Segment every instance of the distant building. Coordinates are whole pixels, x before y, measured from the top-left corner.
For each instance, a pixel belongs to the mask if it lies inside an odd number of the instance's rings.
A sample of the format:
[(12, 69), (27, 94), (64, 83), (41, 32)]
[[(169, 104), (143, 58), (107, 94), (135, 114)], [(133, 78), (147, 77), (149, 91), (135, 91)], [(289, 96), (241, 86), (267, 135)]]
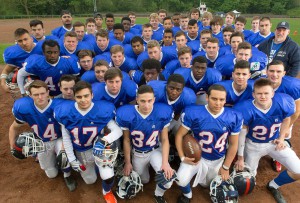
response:
[(235, 14), (235, 17), (239, 17), (241, 14), (241, 12), (239, 12), (236, 10), (231, 11)]

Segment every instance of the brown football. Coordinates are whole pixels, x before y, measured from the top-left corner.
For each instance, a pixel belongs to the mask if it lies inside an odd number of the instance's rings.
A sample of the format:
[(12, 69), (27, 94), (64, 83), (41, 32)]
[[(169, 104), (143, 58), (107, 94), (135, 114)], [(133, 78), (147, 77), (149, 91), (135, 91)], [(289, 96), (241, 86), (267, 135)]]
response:
[(201, 149), (200, 145), (196, 140), (191, 134), (188, 134), (183, 137), (183, 143), (182, 141), (184, 155), (187, 157), (191, 158), (195, 158), (194, 163), (195, 161), (195, 163), (199, 161), (201, 157)]

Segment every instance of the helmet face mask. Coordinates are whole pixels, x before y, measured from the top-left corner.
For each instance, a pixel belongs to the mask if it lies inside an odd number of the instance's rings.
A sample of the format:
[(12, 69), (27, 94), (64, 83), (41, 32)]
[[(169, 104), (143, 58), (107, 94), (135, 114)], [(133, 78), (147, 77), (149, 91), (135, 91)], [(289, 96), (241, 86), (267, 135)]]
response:
[(250, 168), (246, 165), (244, 168), (244, 170), (240, 172), (235, 170), (232, 173), (230, 178), (232, 182), (236, 187), (239, 193), (239, 195), (245, 195), (251, 193), (254, 188), (256, 184), (256, 181), (254, 175), (250, 172)]
[(229, 181), (223, 181), (221, 177), (222, 176), (217, 176), (217, 177), (213, 179), (210, 185), (210, 194), (212, 202), (217, 203), (234, 203), (238, 202), (238, 197), (239, 195), (237, 190), (235, 186)]
[(118, 156), (118, 147), (117, 147), (115, 142), (114, 142), (111, 144), (106, 146), (99, 155), (93, 155), (95, 159), (95, 162), (98, 167), (104, 167), (106, 166), (111, 167), (113, 168), (115, 164), (117, 156)]
[(32, 132), (25, 132), (21, 133), (15, 143), (15, 147), (18, 151), (22, 150), (22, 153), (25, 157), (34, 156), (38, 153), (41, 152), (45, 151), (45, 146), (42, 140), (38, 137)]
[(122, 176), (119, 181), (117, 187), (116, 192), (118, 196), (122, 199), (131, 199), (136, 196), (136, 195), (139, 191), (143, 189), (143, 185), (141, 182), (140, 176), (134, 171), (133, 170), (129, 176)]

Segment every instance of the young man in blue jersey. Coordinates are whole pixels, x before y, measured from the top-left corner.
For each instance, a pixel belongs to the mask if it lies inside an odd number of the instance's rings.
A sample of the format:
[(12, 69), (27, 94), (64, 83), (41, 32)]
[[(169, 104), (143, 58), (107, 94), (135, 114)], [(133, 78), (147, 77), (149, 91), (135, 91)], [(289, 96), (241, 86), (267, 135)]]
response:
[(138, 24), (136, 24), (136, 14), (134, 12), (130, 11), (128, 12), (128, 16), (131, 20), (131, 28), (137, 29), (139, 32), (140, 33), (142, 33), (142, 25)]
[(139, 36), (134, 36), (131, 40), (130, 44), (124, 45), (124, 55), (128, 57), (132, 58), (136, 60), (139, 55), (146, 50), (146, 48), (143, 42), (143, 39)]
[(190, 88), (194, 91), (197, 96), (197, 104), (206, 104), (206, 92), (210, 86), (217, 82), (221, 81), (222, 77), (219, 71), (215, 69), (207, 67), (207, 62), (206, 58), (202, 56), (197, 56), (199, 57), (194, 58), (192, 62), (192, 66), (189, 70), (189, 68), (180, 68), (174, 71), (174, 73), (179, 74), (183, 76), (185, 80), (185, 86)]
[[(168, 128), (172, 119), (172, 110), (168, 105), (160, 103), (154, 104), (155, 100), (153, 89), (147, 85), (142, 85), (138, 90), (136, 100), (138, 105), (127, 105), (122, 107), (117, 110), (117, 114), (116, 121), (123, 130), (123, 145), (125, 160), (124, 175), (128, 176), (132, 170), (136, 171), (140, 176), (143, 184), (150, 182), (149, 165), (151, 165), (156, 172), (162, 170), (168, 180), (173, 176), (174, 171), (170, 166), (168, 162), (169, 149)], [(166, 202), (163, 196), (166, 190), (172, 186), (172, 181), (164, 185), (157, 184), (156, 186), (154, 198), (156, 203), (166, 203)], [(131, 156), (131, 151), (133, 152), (132, 157)]]
[(252, 46), (258, 47), (260, 43), (261, 43), (266, 40), (267, 40), (275, 35), (273, 34), (275, 33), (271, 32), (272, 25), (271, 20), (269, 17), (264, 17), (259, 20), (259, 32), (256, 33), (251, 36), (248, 40)]
[(110, 35), (110, 39), (118, 40), (120, 42), (124, 45), (126, 44), (130, 44), (130, 42), (133, 36), (134, 35), (128, 32), (125, 33), (125, 32), (123, 24), (119, 23), (115, 23), (117, 24), (114, 24), (113, 29), (113, 35)]
[(238, 159), (236, 163), (236, 168), (239, 170), (243, 170), (244, 166), (244, 162), (246, 162), (250, 168), (252, 173), (256, 176), (259, 161), (263, 156), (268, 155), (275, 159), (287, 168), (274, 179), (267, 184), (267, 188), (272, 194), (275, 200), (281, 203), (286, 202), (284, 198), (278, 189), (280, 186), (300, 180), (300, 160), (294, 151), (285, 144), (284, 140), (289, 131), (291, 117), (295, 111), (295, 106), (293, 98), (288, 95), (278, 93), (274, 94), (272, 83), (269, 79), (261, 78), (255, 81), (253, 94), (254, 100), (249, 100), (241, 103), (235, 106), (234, 109), (242, 113), (244, 119), (243, 128), (239, 136)]
[(81, 76), (87, 71), (93, 69), (93, 62), (95, 55), (95, 53), (93, 51), (85, 49), (84, 49), (77, 52), (78, 61), (81, 68), (80, 75)]
[(113, 31), (113, 27), (115, 23), (115, 21), (114, 14), (110, 13), (107, 13), (105, 16), (106, 31), (109, 33), (112, 33)]
[(9, 88), (6, 84), (6, 79), (8, 75), (12, 72), (21, 68), (22, 68), (24, 62), (30, 55), (34, 54), (38, 54), (42, 55), (42, 49), (40, 44), (36, 44), (34, 43), (32, 38), (27, 30), (23, 28), (19, 28), (15, 30), (14, 35), (16, 43), (16, 44), (9, 47), (5, 49), (3, 55), (4, 61), (6, 64), (2, 72), (0, 77), (1, 81), (1, 87), (7, 92), (11, 91), (10, 90)]
[(53, 35), (59, 38), (63, 37), (66, 32), (71, 31), (72, 31), (73, 28), (72, 23), (72, 19), (71, 12), (67, 10), (62, 10), (61, 13), (61, 19), (63, 26), (58, 27), (54, 29), (51, 31), (52, 35)]
[(227, 92), (226, 97), (226, 106), (232, 106), (236, 104), (237, 103), (250, 99), (252, 99), (253, 81), (249, 80), (251, 75), (250, 72), (250, 66), (249, 62), (244, 60), (239, 60), (241, 61), (237, 61), (234, 67), (232, 74), (232, 80), (227, 80), (216, 83), (221, 85), (225, 88)]
[[(97, 174), (95, 168), (95, 160), (93, 152), (95, 156), (100, 153), (106, 145), (113, 144), (116, 140), (122, 136), (122, 131), (114, 121), (115, 113), (115, 109), (114, 105), (105, 101), (92, 102), (93, 97), (91, 85), (84, 81), (79, 81), (73, 88), (75, 99), (75, 101), (69, 100), (56, 107), (54, 111), (56, 120), (61, 124), (64, 147), (68, 158), (74, 171), (80, 172), (81, 176), (86, 184), (92, 184), (96, 182), (97, 178)], [(97, 164), (102, 182), (102, 191), (104, 199), (108, 203), (116, 203), (117, 201), (111, 189), (114, 183), (114, 170), (112, 165), (99, 165)], [(103, 130), (106, 126), (111, 132), (104, 136)], [(95, 141), (95, 146), (93, 150), (93, 144)]]
[[(298, 118), (300, 114), (300, 81), (298, 78), (294, 78), (289, 76), (285, 76), (286, 73), (283, 62), (278, 60), (273, 60), (267, 67), (267, 78), (271, 80), (275, 93), (284, 93), (289, 95), (294, 99), (296, 108), (295, 113), (291, 116), (290, 127), (290, 131), (287, 135), (285, 139), (286, 143), (290, 148), (291, 146), (290, 139), (292, 135), (292, 131), (293, 125), (296, 121)], [(278, 172), (282, 171), (281, 170), (281, 165), (278, 161), (274, 161), (272, 166), (274, 167), (272, 168)]]
[[(189, 203), (192, 197), (192, 192), (190, 182), (193, 176), (197, 174), (193, 186), (197, 186), (199, 184), (204, 187), (209, 187), (211, 181), (212, 181), (219, 173), (224, 181), (230, 179), (229, 169), (236, 154), (238, 145), (238, 135), (241, 129), (243, 121), (242, 115), (229, 108), (224, 107), (226, 100), (226, 91), (224, 87), (220, 85), (214, 84), (208, 89), (206, 98), (207, 100), (207, 105), (203, 106), (196, 106), (196, 105), (187, 107), (182, 114), (181, 120), (182, 124), (177, 132), (175, 140), (178, 154), (182, 162), (177, 172), (178, 178), (178, 184), (182, 192), (177, 201), (179, 203)], [(182, 144), (183, 137), (187, 134), (189, 130), (191, 130), (195, 139), (198, 141), (202, 149), (202, 156), (199, 162), (195, 163), (193, 158), (184, 156)], [(228, 142), (228, 147), (226, 146)]]
[(234, 28), (230, 27), (232, 26), (226, 26), (228, 27), (224, 27), (224, 29), (222, 31), (223, 39), (223, 43), (220, 44), (220, 48), (226, 49), (224, 48), (222, 47), (226, 47), (228, 49), (232, 48), (230, 46), (230, 38), (231, 36), (234, 32)]
[(210, 24), (212, 32), (212, 37), (217, 38), (219, 40), (219, 44), (222, 44), (223, 42), (223, 38), (222, 31), (221, 29), (224, 22), (222, 18), (219, 16), (215, 16), (210, 22)]
[(124, 52), (124, 48), (120, 45), (115, 45), (110, 48), (111, 57), (111, 62), (113, 63), (109, 64), (113, 67), (119, 68), (120, 70), (125, 72), (128, 73), (132, 70), (137, 70), (138, 68), (137, 64), (135, 59), (129, 57), (125, 57)]
[(246, 30), (244, 29), (246, 25), (247, 21), (247, 19), (246, 18), (242, 16), (238, 16), (235, 20), (235, 31), (237, 32), (241, 32), (245, 35), (244, 36), (245, 41), (248, 41), (254, 33), (252, 31), (248, 30)]
[(33, 55), (26, 59), (25, 63), (23, 67), (19, 72), (17, 78), (21, 94), (25, 95), (24, 84), (24, 78), (29, 75), (35, 75), (37, 76), (48, 85), (51, 96), (56, 96), (60, 94), (60, 91), (58, 85), (59, 80), (62, 75), (67, 74), (71, 74), (78, 75), (80, 71), (80, 67), (78, 63), (71, 58), (64, 58), (59, 56), (60, 48), (58, 42), (53, 40), (47, 40), (43, 42), (42, 48), (44, 56), (38, 55)]
[(116, 108), (118, 108), (123, 105), (128, 104), (134, 101), (136, 96), (137, 85), (131, 80), (123, 80), (123, 76), (121, 71), (119, 69), (115, 68), (110, 68), (112, 69), (107, 70), (104, 75), (104, 79), (105, 83), (101, 82), (97, 82), (92, 85), (93, 94), (94, 96), (93, 101), (105, 100), (114, 104)]
[(35, 43), (40, 42), (38, 41), (49, 39), (58, 40), (60, 39), (55, 36), (51, 35), (45, 36), (45, 31), (43, 23), (41, 20), (31, 20), (29, 23), (29, 25), (31, 29), (31, 34)]
[[(49, 178), (55, 178), (58, 174), (59, 169), (57, 167), (56, 156), (62, 153), (66, 154), (65, 153), (62, 148), (61, 130), (59, 125), (53, 116), (54, 108), (59, 105), (62, 101), (54, 99), (54, 100), (49, 99), (49, 93), (48, 86), (44, 82), (39, 80), (35, 80), (35, 81), (31, 83), (28, 89), (31, 97), (25, 97), (15, 101), (12, 111), (15, 119), (9, 129), (9, 135), (10, 147), (12, 151), (12, 155), (14, 155), (13, 150), (19, 129), (25, 124), (28, 123), (36, 135), (44, 142), (46, 151), (38, 153), (37, 155), (41, 169), (43, 169)], [(71, 175), (70, 170), (71, 169), (69, 163), (65, 168), (61, 168), (64, 173), (65, 182), (67, 186), (70, 191), (74, 191), (76, 188), (76, 183)]]
[(97, 33), (96, 34), (96, 42), (94, 42), (93, 47), (94, 45), (94, 50), (96, 55), (98, 55), (106, 53), (108, 56), (110, 51), (110, 50), (113, 45), (121, 45), (121, 42), (120, 42), (116, 40), (109, 39), (109, 35), (107, 31), (102, 29), (100, 31), (99, 29)]
[(196, 40), (199, 40), (200, 35), (198, 26), (197, 21), (198, 20), (192, 19), (190, 21), (189, 19), (188, 25), (188, 29), (187, 36), (186, 34), (187, 40), (188, 42)]

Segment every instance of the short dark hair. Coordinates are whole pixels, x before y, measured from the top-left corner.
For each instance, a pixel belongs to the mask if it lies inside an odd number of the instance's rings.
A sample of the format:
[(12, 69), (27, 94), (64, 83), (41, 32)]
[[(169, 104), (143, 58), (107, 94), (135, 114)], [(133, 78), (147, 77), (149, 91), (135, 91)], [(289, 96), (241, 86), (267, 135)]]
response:
[(42, 49), (44, 53), (45, 49), (45, 46), (53, 47), (57, 46), (60, 51), (60, 46), (58, 42), (54, 40), (45, 40), (42, 45)]
[(117, 23), (113, 25), (113, 31), (117, 29), (121, 29), (124, 33), (124, 28), (123, 24), (119, 23)]
[(23, 28), (17, 28), (14, 33), (15, 38), (19, 37), (25, 34), (29, 34), (28, 30), (27, 30)]
[(206, 57), (202, 56), (198, 56), (196, 57), (192, 60), (192, 64), (193, 66), (196, 62), (201, 63), (206, 63), (207, 65), (207, 61)]
[(113, 18), (114, 20), (114, 14), (110, 13), (108, 13), (105, 15), (105, 19), (109, 18)]
[(103, 19), (103, 18), (102, 14), (98, 13), (95, 13), (94, 16), (94, 20), (95, 18), (99, 18)]
[(121, 79), (122, 80), (123, 80), (123, 76), (121, 70), (118, 68), (111, 68), (107, 70), (104, 75), (104, 81), (110, 80), (116, 78), (116, 77), (120, 77)]
[(87, 18), (86, 21), (86, 26), (88, 23), (92, 23), (96, 24), (96, 22), (94, 18)]
[(44, 27), (43, 22), (41, 20), (35, 19), (33, 21), (32, 19), (29, 23), (30, 28), (31, 27), (39, 25), (41, 25), (43, 29)]
[(213, 25), (214, 25), (218, 24), (222, 26), (224, 23), (223, 17), (222, 19), (220, 16), (217, 16), (213, 17), (213, 18), (210, 22), (211, 27)]
[(99, 66), (106, 66), (108, 70), (110, 67), (107, 61), (103, 60), (99, 60), (95, 62), (94, 67)]
[(77, 21), (78, 22), (73, 23), (73, 28), (75, 30), (74, 28), (77, 27), (85, 27), (85, 24), (81, 22)]
[(279, 60), (274, 60), (268, 64), (267, 69), (268, 70), (270, 66), (275, 65), (282, 65), (284, 68), (285, 71), (285, 66), (283, 62)]
[(208, 29), (205, 29), (200, 32), (200, 36), (204, 34), (210, 34), (212, 37), (212, 31)]
[(64, 81), (68, 82), (73, 81), (75, 82), (75, 84), (79, 81), (78, 77), (70, 74), (64, 74), (66, 75), (62, 75), (59, 80), (59, 86), (61, 86), (61, 82)]
[(71, 15), (71, 12), (68, 10), (62, 10), (60, 14), (61, 17), (66, 14)]
[(161, 64), (158, 60), (154, 59), (145, 59), (142, 64), (141, 70), (144, 72), (147, 69), (156, 69), (159, 74), (161, 71)]
[(247, 19), (246, 18), (242, 16), (238, 16), (235, 20), (235, 23), (240, 22), (244, 24), (245, 26), (247, 22)]
[(180, 30), (181, 31), (176, 32), (175, 37), (174, 37), (176, 41), (176, 38), (181, 36), (185, 36), (185, 38), (187, 38), (186, 35), (186, 33)]
[(134, 36), (131, 40), (131, 46), (133, 43), (140, 42), (140, 44), (144, 45), (143, 44), (143, 39), (139, 36)]
[(223, 28), (222, 33), (227, 32), (229, 32), (234, 33), (235, 32), (233, 27), (231, 26), (227, 26)]
[(102, 29), (98, 30), (98, 32), (96, 34), (96, 40), (98, 36), (101, 37), (109, 39), (109, 34), (106, 30)]
[(95, 55), (94, 51), (92, 51), (87, 49), (83, 49), (77, 52), (77, 56), (79, 60), (84, 57), (86, 56), (90, 56), (92, 58), (96, 57), (95, 56)]
[(218, 84), (214, 84), (212, 85), (208, 88), (207, 94), (209, 98), (210, 95), (212, 90), (222, 91), (226, 93), (227, 95), (226, 90), (224, 87), (224, 86)]
[(185, 81), (182, 75), (178, 74), (173, 74), (168, 78), (167, 85), (171, 82), (174, 82), (179, 83), (183, 85), (184, 88), (185, 85)]
[(252, 50), (252, 47), (250, 43), (246, 42), (242, 42), (240, 43), (239, 44), (237, 50), (244, 49), (248, 49)]
[(193, 13), (198, 13), (200, 18), (201, 15), (199, 9), (195, 8), (192, 8), (190, 11), (190, 15)]
[(91, 84), (85, 81), (81, 80), (82, 81), (78, 81), (74, 86), (73, 89), (74, 95), (76, 95), (76, 93), (82, 90), (87, 88), (87, 90), (88, 88), (91, 94), (92, 92), (92, 88)]
[(171, 20), (172, 21), (171, 17), (170, 16), (166, 16), (163, 20), (164, 23), (166, 20)]
[(241, 37), (243, 42), (244, 42), (244, 34), (241, 32), (236, 32), (232, 33), (232, 35), (230, 37), (230, 44), (232, 39), (234, 37)]
[(148, 85), (142, 85), (138, 88), (137, 92), (137, 96), (141, 94), (148, 93), (150, 93), (154, 94), (154, 91), (152, 87)]
[(128, 20), (131, 24), (131, 19), (127, 16), (123, 17), (122, 16), (121, 23), (125, 20)]
[(46, 83), (43, 81), (39, 80), (35, 80), (29, 85), (28, 90), (31, 95), (31, 89), (34, 88), (39, 88), (43, 87), (44, 88), (48, 91), (48, 87)]
[(69, 31), (64, 34), (64, 39), (67, 37), (76, 37), (77, 40), (77, 36), (76, 32), (72, 31)]
[(270, 80), (267, 78), (260, 78), (256, 80), (254, 84), (253, 91), (254, 93), (256, 88), (260, 88), (266, 86), (271, 86), (273, 88), (271, 80)]
[(193, 19), (190, 19), (188, 23), (189, 26), (192, 26), (197, 25), (198, 26), (197, 22), (198, 24), (197, 20)]
[(250, 63), (248, 61), (244, 60), (240, 60), (239, 62), (238, 60), (234, 66), (234, 68), (233, 72), (237, 69), (248, 69), (250, 72)]
[(174, 36), (174, 34), (172, 29), (170, 28), (166, 28), (164, 31), (163, 35), (165, 35), (165, 33), (171, 33), (173, 38)]

